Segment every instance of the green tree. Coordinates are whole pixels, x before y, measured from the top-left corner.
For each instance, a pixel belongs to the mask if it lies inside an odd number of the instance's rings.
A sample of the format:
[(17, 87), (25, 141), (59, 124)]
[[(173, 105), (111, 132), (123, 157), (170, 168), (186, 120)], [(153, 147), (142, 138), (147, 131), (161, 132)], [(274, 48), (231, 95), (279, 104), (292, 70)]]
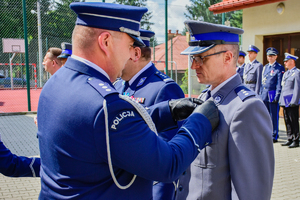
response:
[[(142, 7), (146, 7), (146, 4), (147, 0), (117, 0), (113, 3), (117, 3), (119, 4), (135, 6)], [(141, 22), (141, 28), (148, 30), (151, 30), (151, 25), (154, 25), (154, 23), (150, 22), (150, 20), (152, 17), (152, 12), (149, 12), (149, 11), (143, 15)]]
[[(186, 6), (188, 13), (184, 13), (185, 17), (191, 20), (198, 20), (212, 23), (221, 24), (222, 24), (222, 14), (213, 14), (208, 8), (212, 5), (213, 5), (222, 1), (223, 0), (190, 0), (191, 4), (191, 6)], [(242, 11), (231, 11), (233, 12), (229, 12), (225, 13), (225, 20), (229, 20), (231, 22), (231, 26), (234, 27), (242, 28)]]

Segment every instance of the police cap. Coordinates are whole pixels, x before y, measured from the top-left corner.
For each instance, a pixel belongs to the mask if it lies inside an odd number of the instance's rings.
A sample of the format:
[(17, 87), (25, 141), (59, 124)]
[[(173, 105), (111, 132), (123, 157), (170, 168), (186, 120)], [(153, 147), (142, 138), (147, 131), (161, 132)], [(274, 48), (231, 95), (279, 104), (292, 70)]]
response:
[(130, 6), (126, 5), (116, 4), (97, 2), (74, 2), (70, 4), (70, 7), (77, 15), (76, 25), (80, 25), (109, 30), (127, 33), (131, 37), (135, 40), (135, 42), (141, 46), (145, 45), (139, 37), (140, 35), (139, 29), (140, 27), (140, 21), (144, 13), (148, 11), (148, 9), (143, 7)]
[(192, 37), (191, 43), (190, 41), (189, 43), (189, 47), (180, 54), (187, 55), (193, 55), (202, 53), (207, 51), (217, 45), (222, 44), (239, 44), (239, 35), (243, 34), (244, 30), (238, 28), (230, 27), (223, 25), (216, 24), (204, 22), (202, 21), (188, 20), (184, 22), (184, 23), (189, 32)]

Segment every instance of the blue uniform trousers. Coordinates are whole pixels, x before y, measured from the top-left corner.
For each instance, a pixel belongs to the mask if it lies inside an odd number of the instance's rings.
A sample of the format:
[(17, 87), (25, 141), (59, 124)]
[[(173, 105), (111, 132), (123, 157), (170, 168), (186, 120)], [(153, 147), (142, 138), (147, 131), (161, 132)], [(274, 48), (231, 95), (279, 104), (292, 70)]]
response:
[(270, 114), (272, 120), (273, 128), (273, 139), (277, 140), (279, 137), (278, 132), (278, 128), (279, 112), (279, 104), (277, 103), (273, 103), (265, 101), (264, 102), (264, 103), (268, 110)]

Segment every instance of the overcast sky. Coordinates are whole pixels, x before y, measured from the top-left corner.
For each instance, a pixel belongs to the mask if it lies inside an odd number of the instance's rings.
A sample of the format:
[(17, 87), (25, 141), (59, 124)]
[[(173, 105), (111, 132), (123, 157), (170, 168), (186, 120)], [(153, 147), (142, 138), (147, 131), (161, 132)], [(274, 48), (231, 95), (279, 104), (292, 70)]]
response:
[[(154, 23), (156, 23), (155, 24), (151, 26), (152, 30), (156, 33), (156, 36), (158, 43), (164, 43), (165, 39), (165, 1), (163, 0), (147, 0), (147, 7), (150, 12), (152, 12), (152, 16), (153, 16), (150, 21)], [(177, 29), (181, 34), (184, 28), (184, 24), (183, 23), (186, 19), (183, 14), (187, 12), (185, 6), (190, 4), (189, 0), (168, 0), (168, 29), (169, 29), (174, 33), (175, 33)], [(115, 1), (116, 0), (105, 0), (106, 3), (111, 3)], [(88, 1), (98, 1), (102, 2), (102, 0), (85, 0)]]

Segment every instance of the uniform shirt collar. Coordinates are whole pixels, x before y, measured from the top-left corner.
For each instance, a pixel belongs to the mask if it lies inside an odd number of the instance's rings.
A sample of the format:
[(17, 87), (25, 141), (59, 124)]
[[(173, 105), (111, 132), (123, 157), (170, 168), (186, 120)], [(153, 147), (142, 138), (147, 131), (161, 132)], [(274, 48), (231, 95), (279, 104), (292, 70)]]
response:
[(276, 61), (272, 64), (269, 63), (269, 66), (272, 67), (275, 65)]
[(222, 87), (236, 76), (238, 76), (237, 72), (236, 74), (235, 74), (223, 82), (222, 83), (212, 90), (211, 90), (211, 86), (209, 87), (209, 91), (210, 89), (211, 91), (211, 96), (214, 96), (214, 94), (216, 94)]
[(241, 65), (238, 64), (238, 67), (242, 67), (244, 64), (244, 63)]
[(290, 70), (287, 71), (292, 71), (296, 69), (296, 66), (294, 67)]
[(139, 76), (141, 74), (151, 66), (152, 66), (152, 62), (151, 61), (145, 66), (136, 74), (129, 80), (129, 85), (133, 85), (132, 84)]
[(251, 63), (251, 65), (254, 64), (255, 61), (256, 63), (256, 59), (254, 59)]
[(102, 68), (95, 64), (83, 58), (72, 54), (71, 57), (76, 60), (81, 62), (96, 70), (105, 76), (110, 80), (109, 76), (108, 75)]

